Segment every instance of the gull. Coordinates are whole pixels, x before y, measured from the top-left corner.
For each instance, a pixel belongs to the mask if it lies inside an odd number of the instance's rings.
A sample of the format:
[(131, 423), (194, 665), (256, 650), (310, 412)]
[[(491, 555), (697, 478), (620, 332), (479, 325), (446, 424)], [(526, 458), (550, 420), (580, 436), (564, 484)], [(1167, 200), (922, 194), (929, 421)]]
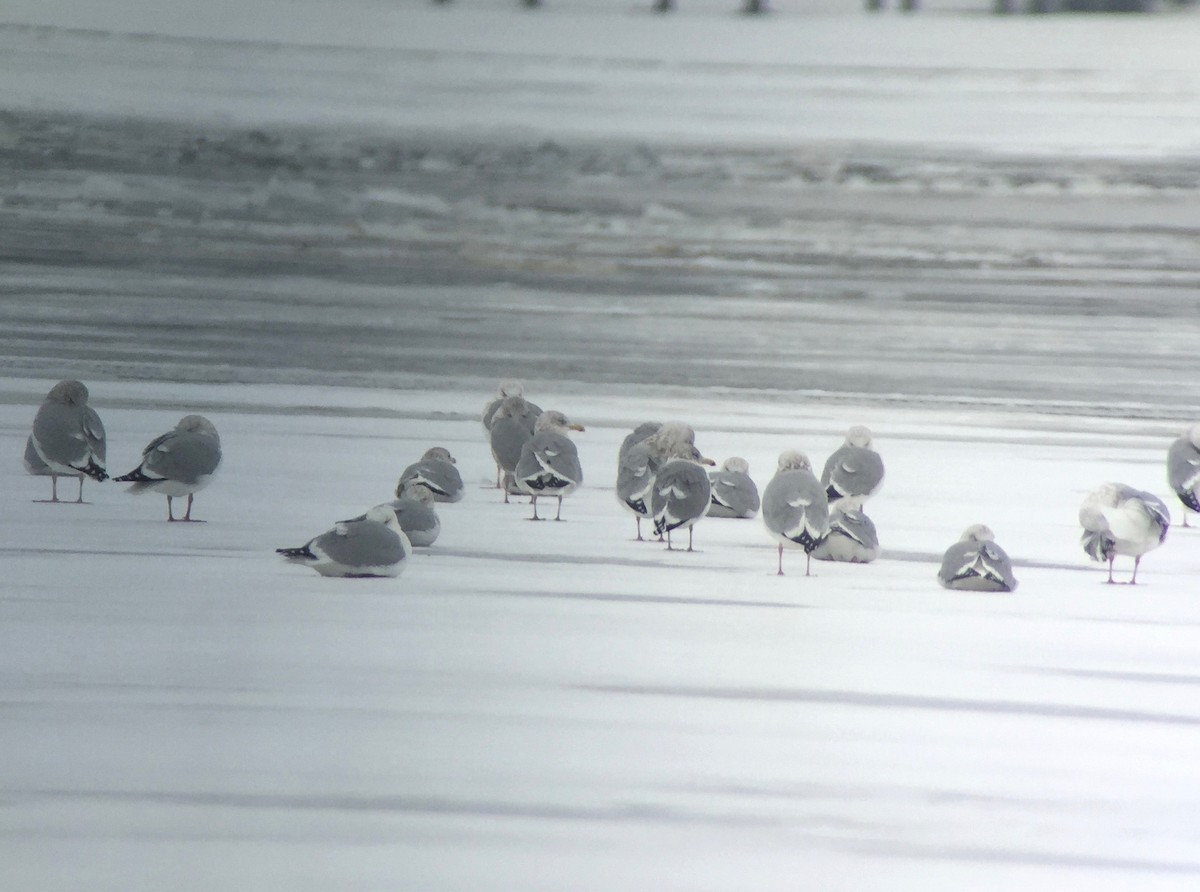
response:
[(882, 460), (872, 447), (872, 436), (870, 430), (862, 425), (853, 425), (848, 431), (843, 445), (833, 452), (826, 461), (821, 478), (828, 500), (831, 505), (843, 500), (848, 507), (861, 508), (864, 501), (878, 490), (883, 481), (884, 471)]
[(422, 455), (421, 459), (405, 468), (399, 479), (397, 490), (409, 483), (422, 483), (432, 492), (435, 501), (451, 503), (460, 501), (463, 496), (463, 481), (456, 467), (456, 460), (445, 447), (431, 447)]
[(497, 485), (503, 489), (505, 503), (509, 503), (508, 494), (519, 491), (515, 487), (513, 475), (521, 456), (523, 447), (533, 436), (541, 411), (533, 412), (529, 403), (521, 395), (513, 395), (505, 398), (495, 415), (489, 433), (489, 440), (493, 457), (497, 467)]
[[(481, 417), (482, 424), (491, 442), (491, 430), (497, 415), (505, 400), (511, 397), (523, 398), (524, 388), (520, 381), (501, 381), (495, 397), (486, 404)], [(507, 417), (518, 418), (523, 424), (531, 436), (537, 418), (542, 412), (541, 408), (528, 400), (524, 400), (518, 413), (509, 412)], [(496, 487), (500, 489), (504, 469), (497, 459), (497, 474)]]
[(1167, 472), (1169, 485), (1184, 506), (1183, 519), (1183, 526), (1188, 527), (1188, 512), (1200, 512), (1200, 421), (1190, 427), (1184, 435), (1173, 441), (1169, 448), (1167, 458)]
[(829, 505), (825, 490), (812, 472), (810, 461), (804, 453), (794, 450), (786, 450), (780, 455), (776, 474), (764, 490), (762, 501), (762, 516), (767, 529), (778, 542), (778, 575), (783, 575), (782, 556), (785, 544), (802, 547), (806, 553), (806, 576), (810, 575), (812, 552), (825, 534), (829, 516)]
[(869, 563), (879, 557), (880, 549), (876, 528), (869, 517), (860, 509), (844, 507), (841, 502), (830, 509), (827, 533), (818, 541), (810, 556), (818, 560), (857, 563)]
[(1011, 560), (1004, 550), (996, 544), (993, 531), (985, 524), (975, 524), (966, 528), (958, 541), (945, 551), (938, 575), (938, 581), (942, 587), (953, 590), (980, 592), (1012, 592), (1016, 590), (1018, 583), (1013, 573)]
[(692, 427), (681, 422), (668, 422), (664, 424), (646, 421), (625, 438), (618, 456), (618, 470), (615, 489), (618, 500), (624, 508), (635, 516), (637, 527), (637, 541), (644, 541), (640, 531), (641, 520), (651, 518), (650, 502), (654, 478), (660, 466), (672, 455), (693, 444), (695, 435)]
[(364, 577), (397, 577), (405, 570), (411, 546), (394, 513), (388, 505), (377, 505), (368, 510), (362, 518), (338, 522), (332, 529), (295, 548), (281, 548), (275, 550), (290, 562), (309, 566), (322, 576), (359, 578)]
[(32, 474), (52, 477), (52, 499), (39, 501), (59, 502), (56, 480), (60, 477), (76, 477), (80, 483), (76, 503), (83, 504), (82, 489), (84, 475), (103, 482), (108, 476), (104, 468), (106, 449), (105, 429), (97, 413), (88, 406), (89, 391), (83, 383), (75, 380), (62, 380), (49, 391), (35, 417), (25, 453), (25, 467)]
[(1142, 555), (1156, 548), (1164, 541), (1170, 525), (1169, 512), (1166, 505), (1154, 495), (1122, 483), (1104, 483), (1086, 497), (1079, 511), (1079, 520), (1084, 529), (1081, 540), (1085, 552), (1094, 560), (1109, 564), (1108, 584), (1114, 583), (1112, 575), (1113, 563), (1117, 555), (1134, 556), (1134, 568), (1129, 584), (1136, 584), (1136, 574)]
[(708, 516), (727, 518), (752, 518), (757, 514), (760, 507), (760, 498), (757, 486), (749, 474), (749, 463), (742, 457), (730, 457), (723, 462), (720, 470), (710, 472), (711, 494)]
[[(390, 510), (396, 518), (400, 527), (413, 547), (426, 547), (432, 545), (440, 533), (440, 521), (433, 507), (435, 499), (431, 490), (423, 484), (412, 482), (398, 486), (395, 500), (376, 506)], [(367, 519), (367, 513), (343, 522), (361, 521)]]
[[(168, 508), (168, 521), (199, 522), (190, 517), (194, 494), (209, 484), (221, 461), (220, 439), (215, 426), (204, 416), (192, 414), (183, 417), (174, 428), (151, 441), (143, 450), (141, 463), (134, 470), (112, 479), (117, 482), (131, 482), (129, 491), (135, 493), (150, 491), (158, 492), (166, 496)], [(181, 519), (173, 516), (173, 498), (187, 496), (186, 512)]]
[(657, 470), (651, 491), (650, 515), (653, 519), (655, 531), (659, 536), (666, 535), (667, 549), (672, 550), (671, 532), (680, 529), (687, 529), (689, 536), (688, 552), (693, 551), (693, 526), (706, 516), (711, 502), (711, 485), (705, 465), (715, 465), (714, 460), (704, 457), (692, 444), (681, 444)]
[(523, 446), (512, 475), (518, 489), (532, 497), (533, 516), (530, 520), (541, 520), (537, 512), (537, 501), (540, 496), (555, 496), (559, 502), (555, 521), (561, 520), (562, 498), (576, 489), (583, 481), (576, 445), (567, 436), (567, 430), (585, 431), (582, 425), (569, 421), (561, 411), (549, 410), (539, 416), (534, 434)]

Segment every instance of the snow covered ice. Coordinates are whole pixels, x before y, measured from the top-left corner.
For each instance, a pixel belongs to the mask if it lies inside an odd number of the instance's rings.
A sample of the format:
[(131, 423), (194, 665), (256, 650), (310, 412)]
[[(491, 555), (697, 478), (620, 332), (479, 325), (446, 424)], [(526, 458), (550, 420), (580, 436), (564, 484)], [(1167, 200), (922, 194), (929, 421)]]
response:
[[(629, 5), (551, 3), (534, 16), (498, 2), (205, 4), (11, 2), (0, 16), (0, 454), (9, 455), (0, 518), (0, 887), (18, 889), (888, 889), (1191, 889), (1200, 873), (1198, 529), (1187, 529), (1166, 480), (1166, 449), (1200, 414), (1195, 365), (1200, 244), (1199, 16), (1188, 10), (1135, 18), (992, 18), (962, 4), (908, 17), (794, 3), (757, 22), (708, 0), (658, 18)], [(888, 477), (869, 505), (883, 551), (871, 565), (827, 563), (775, 577), (775, 544), (759, 520), (702, 519), (692, 555), (637, 541), (613, 491), (618, 444), (638, 422), (681, 419), (706, 456), (745, 456), (761, 489), (784, 448), (824, 461), (854, 423), (870, 426)], [(36, 505), (47, 484), (20, 466), (31, 422), (46, 389), (66, 376), (84, 380), (107, 429), (109, 467), (134, 467), (143, 445), (187, 413), (202, 413), (221, 431), (222, 471), (203, 493), (204, 524), (174, 525), (111, 483), (88, 484), (89, 505)], [(396, 580), (327, 580), (273, 553), (392, 497), (400, 471), (436, 444), (456, 456), (467, 494), (439, 508), (441, 534)], [(478, 413), (503, 378), (588, 428), (575, 436), (584, 477), (560, 523), (531, 524), (523, 500), (504, 506)], [(1177, 521), (1130, 586), (1109, 586), (1079, 545), (1082, 497), (1108, 479), (1160, 494)], [(987, 523), (1012, 559), (1020, 587), (1012, 596), (947, 592), (935, 578), (944, 549), (972, 523)]]

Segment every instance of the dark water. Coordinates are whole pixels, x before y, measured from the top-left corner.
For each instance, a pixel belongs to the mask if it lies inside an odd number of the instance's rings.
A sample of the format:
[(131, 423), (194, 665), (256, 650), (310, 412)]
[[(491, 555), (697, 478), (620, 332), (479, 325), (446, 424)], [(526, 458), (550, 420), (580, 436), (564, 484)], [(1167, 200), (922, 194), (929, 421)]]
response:
[(592, 385), (729, 387), (864, 399), (975, 400), (1061, 411), (1097, 411), (1185, 418), (1200, 414), (1200, 383), (1194, 373), (1200, 322), (1200, 163), (935, 155), (865, 148), (709, 149), (628, 143), (480, 142), (335, 129), (225, 129), (141, 120), (8, 113), (0, 118), (0, 343), (4, 374), (16, 376), (351, 384), (386, 387), (508, 377)]

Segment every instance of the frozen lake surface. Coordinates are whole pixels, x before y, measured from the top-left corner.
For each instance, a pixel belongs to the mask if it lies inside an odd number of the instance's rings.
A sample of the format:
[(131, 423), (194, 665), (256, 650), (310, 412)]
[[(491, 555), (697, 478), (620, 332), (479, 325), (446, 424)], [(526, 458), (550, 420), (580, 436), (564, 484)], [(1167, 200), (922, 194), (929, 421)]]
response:
[[(1165, 448), (1200, 412), (1195, 366), (1200, 237), (1200, 18), (1188, 11), (1138, 18), (993, 19), (969, 8), (873, 18), (839, 7), (778, 3), (778, 15), (752, 22), (708, 0), (659, 19), (631, 6), (554, 4), (534, 17), (497, 3), (331, 5), (321, 2), (182, 5), (13, 1), (0, 16), (0, 447), (6, 456), (0, 609), (0, 885), (17, 889), (944, 889), (1191, 889), (1200, 870), (1195, 756), (1200, 736), (1196, 537), (1165, 486)], [(703, 521), (691, 555), (640, 542), (612, 493), (617, 445), (630, 427), (649, 419), (690, 421), (709, 456), (745, 455), (761, 488), (783, 448), (803, 448), (820, 464), (854, 422), (872, 426), (889, 475), (870, 506), (884, 552), (871, 566), (828, 565), (778, 578), (762, 521)], [(24, 475), (19, 460), (36, 406), (57, 379), (83, 378), (109, 430), (109, 471), (132, 469), (144, 444), (191, 411), (207, 414), (221, 431), (226, 465), (195, 505), (206, 525), (165, 525), (162, 499), (89, 483), (87, 506), (36, 504), (48, 481)], [(274, 555), (389, 497), (401, 468), (438, 443), (458, 456), (468, 496), (441, 509), (443, 536), (397, 580), (327, 581)], [(585, 486), (565, 501), (565, 523), (529, 524), (525, 504), (502, 505), (477, 414), (500, 378), (524, 378), (533, 399), (577, 417)], [(1142, 565), (1139, 587), (1108, 586), (1078, 546), (1077, 508), (1087, 490), (1112, 478), (1169, 496), (1177, 525)], [(1014, 559), (1021, 588), (1009, 597), (951, 595), (934, 581), (941, 552), (974, 522), (987, 522)]]

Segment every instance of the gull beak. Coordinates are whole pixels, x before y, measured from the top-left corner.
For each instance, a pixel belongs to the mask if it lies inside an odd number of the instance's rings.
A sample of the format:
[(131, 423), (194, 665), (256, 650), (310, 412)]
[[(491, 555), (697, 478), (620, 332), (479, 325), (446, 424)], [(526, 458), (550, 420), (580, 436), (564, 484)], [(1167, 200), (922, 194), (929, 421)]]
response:
[(712, 459), (707, 457), (702, 456), (700, 460), (701, 464), (708, 466), (716, 466), (716, 462)]
[(576, 423), (572, 423), (568, 425), (568, 429), (580, 432), (584, 432), (586, 429), (583, 425)]

